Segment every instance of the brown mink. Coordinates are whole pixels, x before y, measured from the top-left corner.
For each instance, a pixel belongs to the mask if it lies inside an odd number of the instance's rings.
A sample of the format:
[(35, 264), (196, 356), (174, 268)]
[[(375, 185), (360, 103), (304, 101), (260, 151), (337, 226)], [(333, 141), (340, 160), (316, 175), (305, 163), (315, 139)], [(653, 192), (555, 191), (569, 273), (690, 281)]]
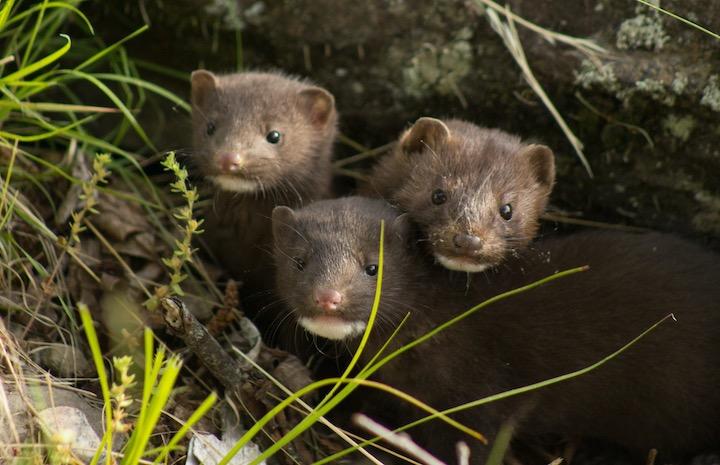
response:
[(539, 216), (544, 212), (555, 178), (553, 153), (547, 146), (523, 143), (520, 138), (497, 129), (483, 128), (468, 122), (454, 119), (443, 121), (433, 118), (423, 117), (402, 134), (393, 152), (378, 162), (371, 175), (369, 185), (360, 190), (365, 194), (382, 197), (406, 212), (419, 227), (436, 261), (448, 269), (469, 272), (479, 272), (497, 265), (509, 256), (524, 248), (537, 232)]
[[(376, 326), (361, 359), (361, 365), (369, 360), (408, 311), (411, 315), (392, 342), (391, 349), (411, 341), (485, 299), (565, 269), (590, 264), (589, 271), (568, 276), (491, 305), (398, 357), (373, 375), (380, 381), (396, 387), (442, 410), (480, 398), (561, 375), (586, 367), (609, 355), (672, 312), (678, 321), (667, 321), (622, 354), (594, 371), (568, 381), (459, 413), (453, 417), (493, 439), (501, 422), (513, 418), (521, 435), (538, 437), (553, 433), (572, 438), (583, 437), (615, 443), (641, 455), (656, 447), (663, 459), (697, 451), (720, 444), (720, 391), (720, 259), (714, 254), (676, 237), (658, 233), (591, 232), (544, 240), (507, 261), (466, 290), (448, 286), (445, 272), (412, 252), (406, 218), (382, 201), (358, 197), (321, 201), (299, 210), (278, 206), (273, 212), (278, 294), (289, 304), (300, 326), (316, 335), (351, 345), (365, 329), (376, 286), (380, 219), (386, 224), (382, 293)], [(449, 463), (454, 462), (454, 441), (467, 440), (473, 451), (473, 463), (482, 463), (489, 448), (438, 421), (410, 432), (419, 443)], [(408, 407), (401, 410), (402, 401), (393, 399), (367, 413), (382, 417), (384, 412), (400, 412), (393, 418), (384, 418), (396, 427), (412, 420), (420, 413)]]
[(300, 206), (313, 200), (329, 196), (331, 180), (331, 162), (332, 148), (336, 135), (337, 116), (333, 96), (327, 91), (303, 80), (276, 73), (247, 72), (223, 75), (217, 75), (205, 70), (196, 70), (191, 75), (194, 154), (193, 160), (200, 173), (216, 187), (212, 204), (205, 214), (205, 233), (203, 239), (216, 259), (235, 277), (243, 281), (245, 294), (266, 290), (272, 286), (271, 231), (270, 219), (272, 208), (278, 204)]

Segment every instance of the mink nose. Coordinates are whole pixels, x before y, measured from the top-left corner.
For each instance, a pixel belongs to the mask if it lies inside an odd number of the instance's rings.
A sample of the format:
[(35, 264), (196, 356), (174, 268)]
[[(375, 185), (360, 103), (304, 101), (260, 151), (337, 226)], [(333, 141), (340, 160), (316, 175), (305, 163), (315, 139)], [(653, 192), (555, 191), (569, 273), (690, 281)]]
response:
[(239, 170), (243, 164), (243, 160), (240, 154), (236, 153), (229, 152), (227, 153), (223, 153), (218, 156), (217, 161), (219, 167), (221, 171), (226, 172), (235, 172)]
[(480, 250), (482, 246), (482, 242), (480, 238), (476, 236), (472, 235), (464, 234), (456, 234), (453, 238), (453, 243), (455, 247), (460, 249), (464, 249), (471, 252), (475, 251)]
[(316, 305), (324, 310), (328, 311), (332, 311), (336, 310), (343, 300), (343, 296), (338, 291), (331, 289), (320, 289), (316, 290), (314, 296)]

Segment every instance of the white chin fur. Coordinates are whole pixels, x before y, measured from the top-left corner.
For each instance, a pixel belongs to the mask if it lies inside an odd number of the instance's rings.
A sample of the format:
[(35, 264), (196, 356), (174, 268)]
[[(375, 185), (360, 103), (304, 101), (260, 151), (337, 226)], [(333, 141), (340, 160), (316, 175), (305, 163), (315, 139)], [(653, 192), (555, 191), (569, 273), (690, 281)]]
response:
[(222, 189), (228, 191), (247, 193), (259, 190), (259, 185), (257, 182), (250, 180), (238, 178), (226, 175), (218, 175), (211, 178), (214, 183), (218, 185)]
[(321, 317), (311, 318), (303, 317), (299, 319), (299, 324), (308, 331), (319, 336), (329, 339), (340, 340), (361, 334), (365, 329), (367, 323), (360, 321), (347, 322), (338, 318), (330, 317)]
[(473, 263), (465, 260), (452, 258), (435, 253), (435, 257), (440, 264), (444, 267), (451, 270), (473, 273), (481, 272), (489, 268), (490, 264), (483, 264)]

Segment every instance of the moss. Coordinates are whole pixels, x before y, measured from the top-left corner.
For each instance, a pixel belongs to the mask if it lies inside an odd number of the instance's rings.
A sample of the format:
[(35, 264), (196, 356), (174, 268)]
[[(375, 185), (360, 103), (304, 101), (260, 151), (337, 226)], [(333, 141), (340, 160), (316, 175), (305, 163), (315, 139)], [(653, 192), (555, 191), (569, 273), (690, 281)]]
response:
[(463, 28), (455, 34), (453, 40), (443, 46), (426, 43), (420, 48), (410, 60), (409, 66), (403, 69), (403, 77), (404, 85), (408, 93), (417, 97), (421, 97), (431, 91), (444, 95), (455, 93), (457, 88), (457, 83), (468, 75), (472, 69), (473, 51), (471, 43), (472, 31), (468, 28)]
[(616, 45), (618, 49), (635, 49), (660, 50), (669, 39), (669, 37), (664, 28), (660, 14), (657, 11), (641, 5), (636, 10), (637, 16), (626, 20), (622, 22), (617, 33), (616, 40)]
[(711, 108), (712, 110), (716, 111), (720, 111), (720, 84), (718, 75), (714, 75), (709, 78), (707, 86), (703, 90), (703, 94), (700, 103)]
[(688, 140), (697, 123), (696, 119), (692, 115), (678, 116), (674, 114), (669, 114), (662, 122), (663, 129), (672, 136), (684, 142)]

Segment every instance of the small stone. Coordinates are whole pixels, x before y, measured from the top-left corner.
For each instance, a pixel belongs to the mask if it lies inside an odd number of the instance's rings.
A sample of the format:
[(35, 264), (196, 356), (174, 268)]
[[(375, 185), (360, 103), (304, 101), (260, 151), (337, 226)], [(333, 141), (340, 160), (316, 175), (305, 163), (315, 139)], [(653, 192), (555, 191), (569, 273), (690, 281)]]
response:
[(48, 442), (56, 446), (56, 453), (63, 454), (70, 451), (83, 462), (90, 462), (100, 445), (100, 438), (88, 421), (87, 417), (81, 410), (71, 407), (61, 406), (43, 410), (38, 413), (38, 421), (45, 432)]
[(53, 373), (63, 378), (90, 377), (95, 374), (95, 370), (83, 353), (73, 346), (61, 344), (50, 344), (37, 351), (34, 358), (36, 362)]

